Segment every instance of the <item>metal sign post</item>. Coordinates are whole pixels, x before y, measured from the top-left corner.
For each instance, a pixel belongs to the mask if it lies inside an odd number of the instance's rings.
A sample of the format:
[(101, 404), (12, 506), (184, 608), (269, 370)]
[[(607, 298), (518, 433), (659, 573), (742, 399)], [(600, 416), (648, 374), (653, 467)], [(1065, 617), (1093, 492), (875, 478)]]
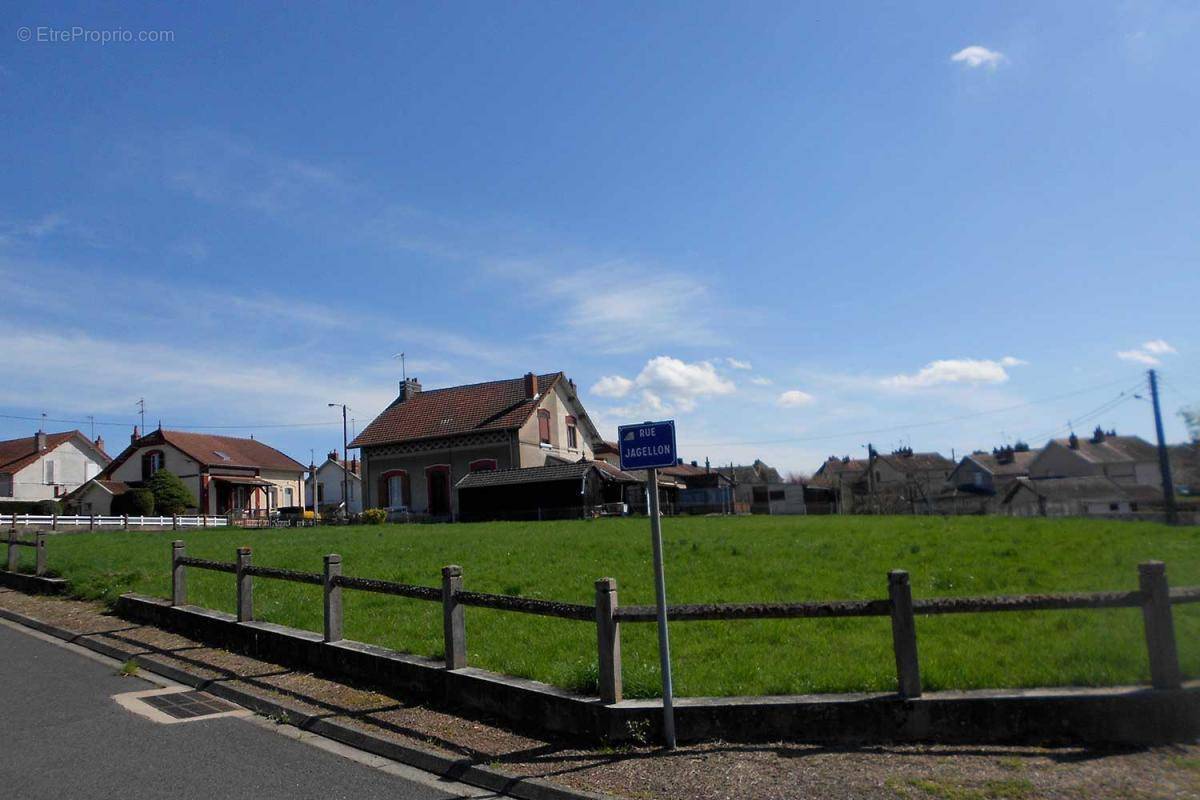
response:
[(651, 467), (648, 471), (649, 512), (651, 520), (652, 541), (656, 596), (658, 637), (659, 643), (663, 701), (663, 731), (665, 744), (668, 749), (676, 749), (676, 738), (673, 709), (673, 690), (667, 619), (665, 580), (658, 493), (657, 470)]
[(621, 469), (647, 469), (648, 510), (651, 522), (652, 544), (655, 579), (658, 632), (663, 701), (663, 733), (667, 749), (676, 749), (676, 737), (673, 709), (673, 689), (670, 658), (665, 581), (657, 473), (657, 467), (674, 465), (677, 461), (674, 422), (667, 421), (620, 427), (618, 433)]

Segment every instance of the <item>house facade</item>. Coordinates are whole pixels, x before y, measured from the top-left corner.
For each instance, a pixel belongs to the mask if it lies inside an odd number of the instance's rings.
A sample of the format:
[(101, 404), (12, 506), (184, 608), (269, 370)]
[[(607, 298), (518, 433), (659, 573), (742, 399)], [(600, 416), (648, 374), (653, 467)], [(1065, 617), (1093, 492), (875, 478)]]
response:
[(963, 457), (947, 479), (944, 491), (938, 499), (938, 512), (951, 514), (985, 514), (998, 512), (1000, 502), (1011, 485), (1017, 478), (1028, 477), (1030, 465), (1041, 452), (1019, 443), (1016, 447), (1010, 446), (995, 448), (990, 453), (979, 451)]
[(315, 490), (313, 475), (308, 482), (309, 501), (315, 496), (318, 509), (329, 507), (341, 507), (344, 501), (343, 494), (344, 488), (348, 496), (346, 507), (348, 513), (358, 514), (364, 509), (360, 463), (356, 456), (348, 461), (341, 459), (336, 451), (330, 451), (325, 462), (315, 469)]
[(1162, 486), (1157, 451), (1154, 446), (1137, 436), (1117, 436), (1114, 431), (1105, 432), (1098, 426), (1090, 437), (1082, 439), (1074, 434), (1067, 438), (1049, 441), (1029, 466), (1029, 475), (1032, 479), (1103, 476), (1122, 486)]
[(908, 447), (895, 450), (887, 456), (871, 449), (868, 466), (860, 483), (865, 483), (866, 497), (866, 510), (872, 513), (932, 513), (935, 509), (936, 501), (955, 467), (955, 463), (936, 452), (917, 453)]
[(594, 459), (594, 444), (602, 440), (579, 398), (574, 383), (558, 372), (424, 391), (415, 378), (401, 383), (399, 396), (355, 438), (349, 447), (360, 449), (365, 507), (387, 508), (440, 519), (455, 519), (459, 507), (454, 488), (464, 476), (477, 471), (509, 470)]
[(166, 469), (178, 476), (198, 501), (197, 512), (210, 515), (263, 516), (280, 507), (304, 505), (305, 499), (305, 466), (275, 449), (255, 439), (158, 429), (141, 437), (135, 427), (129, 446), (109, 464), (100, 477), (130, 487), (140, 486), (160, 469)]
[(0, 505), (7, 501), (22, 502), (46, 500), (59, 500), (99, 474), (112, 461), (104, 450), (102, 437), (93, 441), (77, 430), (55, 433), (46, 433), (40, 430), (32, 436), (0, 442)]
[(787, 483), (776, 469), (757, 459), (750, 465), (735, 465), (716, 469), (732, 484), (735, 506), (739, 510), (746, 510), (754, 514), (806, 514), (804, 485)]
[(1015, 480), (1005, 494), (1000, 505), (1002, 512), (1012, 516), (1030, 517), (1034, 516), (1053, 517), (1078, 516), (1103, 517), (1120, 517), (1144, 512), (1161, 500), (1156, 489), (1142, 485), (1123, 485), (1103, 475), (1077, 477), (1033, 479), (1022, 477)]
[(869, 459), (852, 459), (848, 455), (842, 457), (832, 456), (822, 463), (813, 476), (811, 485), (825, 488), (832, 497), (833, 513), (851, 513), (864, 510), (859, 499), (865, 495), (866, 485), (864, 480), (869, 463)]

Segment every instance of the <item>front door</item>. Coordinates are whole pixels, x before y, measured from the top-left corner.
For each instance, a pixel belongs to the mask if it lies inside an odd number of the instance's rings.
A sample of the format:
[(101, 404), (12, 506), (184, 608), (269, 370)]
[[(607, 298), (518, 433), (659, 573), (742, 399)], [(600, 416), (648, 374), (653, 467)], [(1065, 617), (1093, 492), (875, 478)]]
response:
[(448, 516), (450, 512), (450, 478), (448, 466), (437, 466), (427, 469), (428, 497), (428, 513), (432, 516)]

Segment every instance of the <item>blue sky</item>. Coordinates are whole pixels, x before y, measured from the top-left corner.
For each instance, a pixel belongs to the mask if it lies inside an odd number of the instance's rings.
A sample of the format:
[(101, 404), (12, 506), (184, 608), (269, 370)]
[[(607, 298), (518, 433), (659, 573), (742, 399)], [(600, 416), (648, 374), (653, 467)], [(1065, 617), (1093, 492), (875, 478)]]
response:
[[(1191, 3), (477, 4), (270, 8), (260, 5), (41, 5), (10, 10), (0, 34), (0, 290), (0, 415), (120, 423), (96, 428), (111, 443), (124, 443), (142, 396), (151, 422), (255, 435), (304, 460), (340, 443), (340, 421), (325, 403), (348, 402), (359, 428), (394, 396), (401, 350), (426, 388), (561, 369), (575, 379), (602, 430), (651, 417), (676, 417), (683, 456), (725, 462), (761, 458), (786, 470), (813, 471), (827, 454), (863, 455), (865, 443), (959, 452), (1096, 424), (1152, 437), (1150, 405), (1131, 396), (1148, 365), (1162, 369), (1169, 438), (1186, 435), (1175, 411), (1200, 399), (1196, 302), (1200, 292), (1200, 84), (1194, 79), (1200, 8)], [(72, 28), (131, 32), (135, 42), (44, 41)], [(27, 435), (37, 423), (0, 416), (0, 437)], [(172, 42), (136, 42), (139, 31), (170, 31)]]

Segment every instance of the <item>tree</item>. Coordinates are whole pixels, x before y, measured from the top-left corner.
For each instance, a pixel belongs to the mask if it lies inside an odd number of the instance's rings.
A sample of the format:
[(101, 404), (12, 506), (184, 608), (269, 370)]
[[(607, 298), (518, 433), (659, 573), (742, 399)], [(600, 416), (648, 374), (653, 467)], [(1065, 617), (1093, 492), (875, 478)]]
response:
[(1188, 430), (1193, 443), (1200, 444), (1200, 405), (1192, 408), (1180, 410), (1179, 415), (1183, 418)]
[(197, 501), (179, 477), (165, 469), (158, 469), (145, 484), (145, 488), (153, 494), (155, 511), (159, 515), (175, 515), (184, 513), (188, 508), (197, 507)]
[(152, 514), (154, 510), (154, 496), (149, 490), (141, 488), (133, 488), (122, 494), (117, 495), (112, 499), (110, 513), (119, 516), (125, 515), (132, 516), (144, 516)]

